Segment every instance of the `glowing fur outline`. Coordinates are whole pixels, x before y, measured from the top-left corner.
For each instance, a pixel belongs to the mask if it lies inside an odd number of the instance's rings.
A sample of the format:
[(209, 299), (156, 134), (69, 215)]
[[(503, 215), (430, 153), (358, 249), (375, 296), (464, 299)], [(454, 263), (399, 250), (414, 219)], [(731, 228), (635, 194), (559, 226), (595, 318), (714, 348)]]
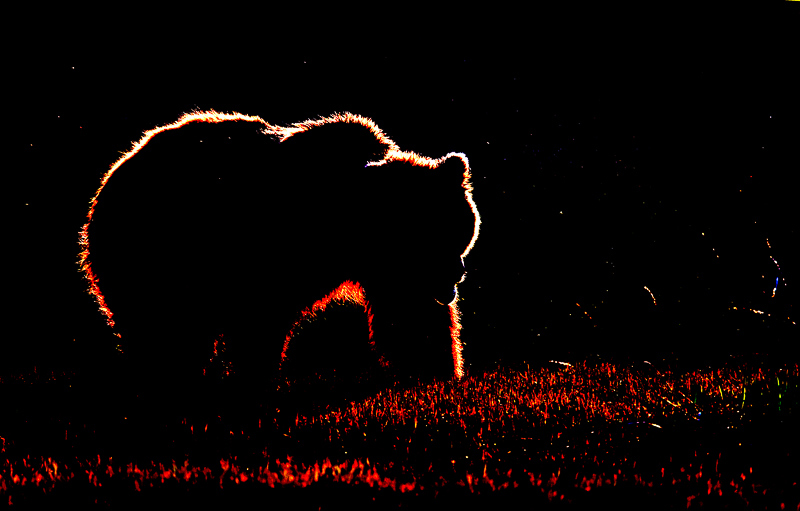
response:
[[(136, 154), (157, 134), (182, 127), (193, 122), (217, 123), (235, 121), (256, 122), (264, 125), (263, 134), (277, 136), (281, 142), (298, 133), (304, 132), (319, 126), (336, 123), (356, 123), (365, 127), (388, 149), (383, 159), (375, 162), (368, 162), (368, 166), (379, 166), (395, 160), (434, 169), (450, 157), (456, 157), (462, 160), (465, 169), (463, 174), (462, 187), (475, 219), (472, 239), (461, 256), (462, 261), (474, 246), (478, 236), (481, 219), (472, 195), (471, 173), (467, 157), (461, 153), (449, 153), (444, 157), (433, 159), (410, 152), (403, 151), (369, 118), (346, 112), (293, 124), (287, 127), (273, 125), (258, 116), (250, 116), (235, 112), (228, 114), (210, 110), (185, 113), (175, 122), (146, 131), (142, 137), (110, 167), (103, 176), (99, 187), (91, 199), (86, 221), (79, 232), (79, 244), (81, 249), (77, 263), (89, 285), (88, 291), (94, 298), (108, 325), (113, 329), (115, 325), (113, 314), (99, 286), (99, 279), (92, 269), (90, 258), (90, 246), (88, 232), (100, 194), (110, 178), (122, 165)], [(302, 320), (325, 308), (324, 304), (341, 299), (364, 306), (370, 326), (370, 343), (374, 346), (372, 339), (372, 315), (363, 289), (358, 282), (345, 281), (328, 295), (303, 311), (301, 318), (293, 326), (284, 342), (281, 360), (285, 359), (285, 353), (294, 330)], [(448, 305), (451, 321), (452, 354), (454, 365), (454, 373), (459, 380), (463, 375), (462, 345), (460, 339), (460, 312), (457, 305), (458, 292), (456, 287), (453, 299)], [(344, 291), (351, 290), (350, 285), (359, 291), (350, 296)]]

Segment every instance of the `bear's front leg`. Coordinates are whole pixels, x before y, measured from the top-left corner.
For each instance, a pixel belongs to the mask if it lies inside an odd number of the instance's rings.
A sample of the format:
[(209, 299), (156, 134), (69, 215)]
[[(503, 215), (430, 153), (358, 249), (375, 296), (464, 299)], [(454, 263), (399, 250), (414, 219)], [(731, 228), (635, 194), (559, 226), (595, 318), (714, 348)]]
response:
[(462, 364), (461, 359), (460, 340), (455, 351), (453, 332), (458, 337), (458, 329), (453, 329), (453, 314), (458, 307), (439, 304), (434, 300), (411, 299), (400, 296), (375, 298), (372, 309), (374, 316), (373, 323), (374, 337), (376, 348), (387, 360), (393, 373), (398, 377), (447, 378), (460, 374)]

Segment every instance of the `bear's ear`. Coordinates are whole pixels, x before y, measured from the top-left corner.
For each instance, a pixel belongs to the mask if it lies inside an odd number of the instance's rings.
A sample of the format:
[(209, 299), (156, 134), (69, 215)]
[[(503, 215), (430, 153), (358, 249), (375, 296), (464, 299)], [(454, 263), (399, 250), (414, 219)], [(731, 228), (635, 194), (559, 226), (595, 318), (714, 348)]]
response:
[(312, 127), (305, 131), (297, 133), (287, 139), (283, 143), (292, 149), (301, 158), (310, 158), (321, 161), (334, 162), (347, 168), (366, 166), (370, 162), (376, 162), (384, 159), (390, 147), (387, 143), (382, 142), (368, 127), (357, 123), (337, 122)]
[(469, 172), (468, 165), (465, 155), (458, 153), (449, 153), (446, 157), (437, 167), (437, 173), (440, 179), (445, 181), (452, 187), (456, 184), (463, 186), (469, 183)]

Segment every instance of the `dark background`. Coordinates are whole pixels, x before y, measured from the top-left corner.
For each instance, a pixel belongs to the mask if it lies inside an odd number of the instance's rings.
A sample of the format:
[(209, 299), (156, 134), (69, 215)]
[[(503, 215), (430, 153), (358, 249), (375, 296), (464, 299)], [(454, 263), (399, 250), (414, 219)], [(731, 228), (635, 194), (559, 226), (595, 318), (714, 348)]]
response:
[(339, 25), (323, 17), (301, 28), (276, 30), (277, 23), (241, 16), (242, 27), (217, 31), (190, 22), (146, 31), (51, 30), (31, 25), (28, 41), (48, 41), (45, 51), (19, 45), (5, 71), (12, 88), (3, 195), (6, 212), (4, 266), (6, 299), (0, 369), (7, 372), (94, 366), (113, 356), (115, 341), (77, 271), (78, 233), (103, 173), (145, 130), (170, 122), (192, 109), (243, 112), (283, 125), (346, 110), (372, 118), (401, 148), (437, 158), (451, 151), (465, 152), (471, 162), (476, 199), (483, 221), (481, 236), (466, 262), (469, 276), (461, 288), (466, 363), (602, 353), (645, 357), (671, 353), (700, 357), (756, 352), (791, 353), (799, 335), (793, 308), (798, 264), (796, 195), (797, 152), (796, 45), (797, 11), (787, 2), (763, 6), (759, 11), (663, 12), (659, 10), (508, 13), (435, 21), (410, 15), (385, 23)]

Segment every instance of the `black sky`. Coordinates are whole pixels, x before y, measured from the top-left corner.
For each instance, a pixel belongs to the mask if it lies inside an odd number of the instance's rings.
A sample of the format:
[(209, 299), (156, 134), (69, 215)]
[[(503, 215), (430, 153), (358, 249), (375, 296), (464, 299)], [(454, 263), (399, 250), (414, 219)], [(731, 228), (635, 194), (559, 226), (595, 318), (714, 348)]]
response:
[(193, 108), (243, 112), (282, 125), (345, 110), (371, 117), (401, 148), (436, 157), (455, 150), (467, 154), (473, 169), (476, 199), (483, 218), (482, 235), (467, 261), (468, 279), (462, 287), (465, 337), (472, 360), (512, 359), (537, 353), (600, 352), (647, 354), (661, 350), (707, 353), (790, 349), (798, 337), (793, 309), (798, 264), (796, 194), (792, 179), (797, 170), (797, 105), (791, 32), (796, 31), (797, 14), (786, 1), (757, 12), (663, 13), (654, 9), (637, 13), (551, 13), (509, 25), (507, 38), (490, 37), (486, 26), (454, 24), (447, 33), (429, 38), (424, 29), (376, 32), (367, 40), (360, 36), (305, 38), (293, 45), (268, 36), (232, 34), (222, 40), (206, 35), (157, 46), (152, 37), (132, 32), (87, 44), (58, 44), (49, 53), (25, 52), (14, 62), (13, 131), (8, 140), (14, 166), (5, 171), (4, 201), (7, 205), (6, 290), (13, 304), (6, 307), (2, 369), (7, 370), (103, 354), (113, 342), (77, 271), (78, 235), (91, 197), (107, 167), (145, 130), (172, 121)]

